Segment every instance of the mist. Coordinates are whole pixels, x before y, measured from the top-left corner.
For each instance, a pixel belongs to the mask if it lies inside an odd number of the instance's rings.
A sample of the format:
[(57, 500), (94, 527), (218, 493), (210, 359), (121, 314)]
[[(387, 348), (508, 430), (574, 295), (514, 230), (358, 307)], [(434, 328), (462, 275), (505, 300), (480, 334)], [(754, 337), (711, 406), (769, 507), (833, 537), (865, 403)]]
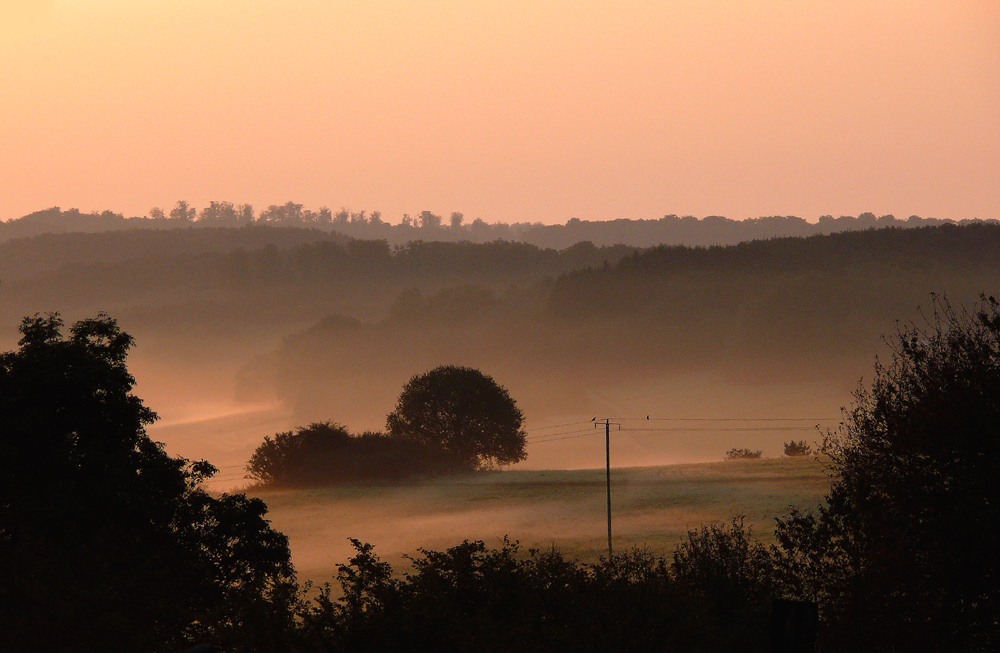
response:
[[(223, 471), (212, 484), (216, 490), (240, 486), (245, 462), (265, 435), (331, 419), (357, 432), (383, 429), (404, 382), (442, 363), (479, 368), (505, 386), (525, 413), (529, 444), (524, 469), (598, 468), (603, 462), (603, 439), (586, 424), (593, 418), (613, 418), (624, 426), (614, 439), (614, 465), (629, 466), (717, 460), (731, 447), (749, 447), (774, 457), (787, 439), (817, 440), (837, 419), (898, 320), (918, 319), (932, 291), (965, 302), (996, 283), (997, 229), (988, 223), (858, 232), (752, 242), (729, 247), (597, 247), (586, 244), (556, 251), (524, 244), (414, 243), (394, 248), (314, 230), (266, 228), (143, 231), (50, 235), (6, 242), (0, 263), (4, 344), (13, 347), (16, 323), (25, 315), (59, 309), (68, 321), (107, 311), (138, 341), (130, 361), (138, 395), (161, 416), (149, 431), (174, 454), (213, 461)], [(756, 419), (795, 419), (794, 431), (757, 427)]]

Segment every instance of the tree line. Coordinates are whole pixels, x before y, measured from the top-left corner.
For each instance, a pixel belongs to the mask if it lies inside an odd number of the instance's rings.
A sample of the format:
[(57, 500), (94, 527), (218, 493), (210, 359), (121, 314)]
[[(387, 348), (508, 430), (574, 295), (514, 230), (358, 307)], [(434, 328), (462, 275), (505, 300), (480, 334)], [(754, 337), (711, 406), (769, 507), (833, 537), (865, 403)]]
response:
[(325, 206), (314, 210), (292, 201), (256, 210), (253, 205), (214, 200), (200, 210), (182, 199), (169, 209), (154, 207), (147, 216), (127, 217), (109, 210), (87, 213), (74, 209), (63, 210), (54, 207), (0, 223), (0, 240), (57, 232), (99, 232), (124, 229), (237, 228), (252, 225), (315, 229), (360, 239), (384, 240), (395, 245), (417, 240), (488, 242), (505, 240), (528, 243), (539, 247), (562, 249), (584, 240), (601, 245), (623, 244), (638, 247), (648, 247), (660, 244), (698, 246), (721, 245), (780, 237), (801, 237), (888, 227), (909, 228), (950, 224), (967, 224), (979, 221), (926, 218), (914, 215), (902, 220), (890, 214), (877, 216), (869, 211), (853, 216), (822, 215), (814, 224), (796, 216), (768, 216), (736, 220), (720, 216), (695, 217), (669, 214), (657, 219), (617, 219), (590, 221), (571, 218), (562, 224), (546, 225), (536, 221), (487, 222), (479, 218), (468, 220), (462, 212), (453, 212), (446, 216), (425, 210), (413, 215), (405, 214), (396, 222), (387, 222), (379, 211), (352, 211), (345, 208), (335, 211)]

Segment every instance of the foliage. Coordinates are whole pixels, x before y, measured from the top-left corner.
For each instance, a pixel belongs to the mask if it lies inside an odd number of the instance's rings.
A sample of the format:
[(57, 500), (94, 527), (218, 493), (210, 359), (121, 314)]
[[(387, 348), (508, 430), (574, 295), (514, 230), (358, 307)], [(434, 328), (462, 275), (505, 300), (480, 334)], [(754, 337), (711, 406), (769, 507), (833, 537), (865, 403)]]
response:
[(417, 475), (431, 475), (459, 471), (466, 468), (459, 464), (441, 447), (373, 432), (352, 435), (344, 426), (330, 422), (322, 422), (299, 428), (295, 431), (279, 432), (272, 438), (266, 435), (263, 443), (257, 447), (246, 467), (249, 478), (262, 483), (280, 486), (310, 486), (330, 484), (396, 480)]
[[(729, 525), (711, 525), (689, 532), (687, 540), (681, 543), (674, 553), (671, 571), (680, 592), (690, 599), (688, 618), (699, 623), (708, 641), (714, 641), (720, 650), (737, 650), (747, 641), (763, 642), (767, 640), (767, 628), (772, 602), (782, 591), (774, 563), (775, 553), (753, 538), (751, 530), (744, 526), (744, 518), (738, 515)], [(699, 643), (692, 641), (692, 649)]]
[(901, 328), (893, 340), (892, 360), (886, 367), (877, 363), (871, 388), (859, 388), (843, 429), (826, 437), (823, 450), (831, 455), (835, 479), (826, 505), (814, 513), (795, 512), (778, 524), (777, 537), (787, 553), (785, 564), (798, 583), (798, 593), (820, 599), (826, 627), (826, 650), (994, 650), (1000, 641), (1000, 572), (995, 551), (1000, 538), (1000, 487), (995, 478), (1000, 454), (1000, 313), (996, 299), (983, 297), (972, 313), (954, 310), (946, 300), (934, 299), (934, 312), (925, 325)]
[(726, 451), (725, 456), (725, 460), (734, 460), (757, 459), (761, 458), (762, 452), (761, 450), (752, 450), (745, 448), (733, 448)]
[(424, 374), (412, 377), (404, 387), (394, 410), (387, 418), (387, 429), (390, 435), (430, 445), (440, 446), (462, 463), (476, 469), (515, 463), (526, 458), (526, 435), (523, 429), (523, 414), (505, 388), (495, 382), (493, 378), (473, 368), (454, 366), (440, 366)]
[(0, 354), (0, 573), (0, 612), (5, 616), (0, 645), (4, 651), (43, 647), (50, 650), (175, 650), (201, 638), (234, 648), (280, 648), (291, 631), (296, 589), (286, 538), (269, 527), (263, 502), (240, 495), (209, 496), (198, 484), (217, 471), (211, 464), (169, 457), (144, 431), (157, 417), (131, 393), (134, 381), (125, 364), (133, 339), (105, 314), (73, 324), (64, 338), (59, 316), (25, 318), (19, 350)]
[(341, 596), (334, 600), (329, 585), (303, 611), (303, 634), (310, 646), (323, 650), (377, 651), (434, 649), (464, 651), (620, 651), (655, 650), (757, 651), (766, 649), (767, 612), (776, 589), (769, 568), (770, 555), (736, 519), (731, 525), (694, 531), (671, 563), (642, 549), (632, 549), (593, 566), (567, 560), (557, 550), (522, 552), (517, 543), (504, 539), (498, 548), (488, 549), (482, 541), (466, 541), (445, 551), (420, 550), (420, 556), (411, 559), (413, 570), (395, 578), (389, 565), (379, 559), (371, 545), (352, 540), (357, 554), (338, 571)]
[(812, 451), (810, 445), (804, 440), (798, 441), (792, 441), (784, 443), (784, 455), (792, 457), (803, 456), (809, 455)]

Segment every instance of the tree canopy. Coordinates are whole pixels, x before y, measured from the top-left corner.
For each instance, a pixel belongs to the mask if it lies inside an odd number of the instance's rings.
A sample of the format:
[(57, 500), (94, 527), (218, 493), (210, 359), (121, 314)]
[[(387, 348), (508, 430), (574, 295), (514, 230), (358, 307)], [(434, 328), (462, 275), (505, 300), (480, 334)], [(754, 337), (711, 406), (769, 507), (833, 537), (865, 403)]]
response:
[(953, 309), (946, 300), (935, 300), (935, 309), (927, 325), (902, 328), (892, 340), (892, 361), (886, 366), (877, 363), (871, 388), (859, 388), (842, 430), (829, 434), (823, 445), (836, 475), (827, 504), (817, 514), (796, 512), (779, 522), (778, 539), (787, 552), (792, 577), (798, 579), (802, 593), (819, 599), (825, 607), (826, 635), (831, 650), (993, 650), (1000, 639), (1000, 570), (997, 563), (997, 545), (1000, 540), (1000, 486), (996, 479), (1000, 450), (1000, 306), (995, 298), (983, 298), (971, 313)]
[(212, 497), (199, 484), (217, 471), (211, 464), (170, 457), (144, 430), (157, 416), (131, 393), (135, 381), (125, 364), (133, 339), (105, 314), (72, 324), (66, 337), (58, 314), (24, 319), (18, 350), (0, 354), (0, 556), (0, 611), (4, 616), (0, 647), (5, 650), (174, 650), (205, 639), (230, 647), (280, 648), (291, 627), (296, 588), (286, 538), (269, 527), (263, 502), (240, 494)]
[(526, 458), (526, 435), (523, 429), (523, 413), (506, 389), (489, 376), (473, 368), (447, 365), (438, 367), (426, 373), (412, 377), (402, 390), (395, 408), (387, 417), (387, 431), (393, 436), (441, 446), (460, 461), (475, 469), (516, 463)]

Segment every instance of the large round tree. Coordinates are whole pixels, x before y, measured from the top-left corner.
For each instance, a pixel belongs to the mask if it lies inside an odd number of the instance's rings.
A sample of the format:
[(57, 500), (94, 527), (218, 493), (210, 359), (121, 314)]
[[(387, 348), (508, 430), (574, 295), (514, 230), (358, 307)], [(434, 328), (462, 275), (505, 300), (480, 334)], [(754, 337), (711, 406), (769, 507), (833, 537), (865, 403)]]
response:
[(506, 389), (489, 376), (473, 368), (457, 366), (441, 366), (426, 373), (415, 376), (405, 385), (394, 410), (387, 418), (387, 430), (392, 436), (440, 446), (470, 468), (478, 469), (515, 463), (526, 458), (526, 437), (522, 427), (524, 415)]

